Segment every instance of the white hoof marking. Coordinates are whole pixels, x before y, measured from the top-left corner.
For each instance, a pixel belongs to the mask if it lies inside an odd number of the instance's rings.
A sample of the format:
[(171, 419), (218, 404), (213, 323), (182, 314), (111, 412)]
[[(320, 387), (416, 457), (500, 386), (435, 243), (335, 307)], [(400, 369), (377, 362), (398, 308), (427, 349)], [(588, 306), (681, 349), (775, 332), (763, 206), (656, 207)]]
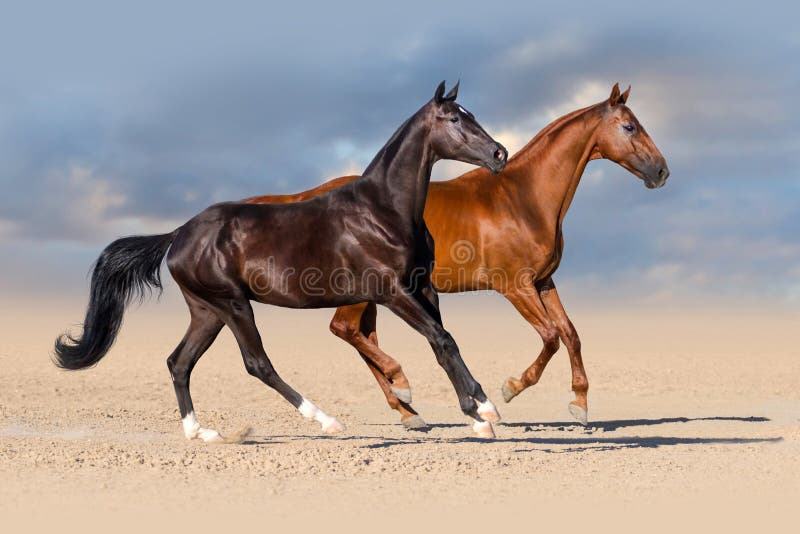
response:
[(220, 434), (216, 430), (201, 428), (197, 436), (205, 442), (223, 442), (224, 440)]
[(428, 427), (427, 423), (418, 414), (401, 421), (403, 426), (408, 429), (418, 429), (416, 430), (424, 429)]
[(569, 410), (571, 414), (581, 425), (586, 426), (588, 425), (588, 414), (586, 410), (579, 406), (572, 404), (569, 405)]
[(187, 416), (182, 419), (183, 428), (186, 438), (190, 440), (195, 439), (200, 439), (205, 442), (220, 442), (225, 441), (217, 431), (210, 429), (202, 428), (196, 418), (194, 413), (190, 412)]
[(501, 388), (501, 391), (505, 402), (508, 403), (519, 394), (512, 391), (512, 390), (509, 384), (511, 379), (510, 378), (505, 382), (504, 382)]
[(327, 434), (334, 434), (345, 430), (345, 426), (333, 417), (330, 417), (328, 422), (322, 424), (322, 431)]
[(303, 398), (303, 401), (297, 410), (307, 419), (313, 419), (320, 423), (324, 433), (331, 434), (342, 431), (346, 428), (333, 417), (326, 414), (307, 399)]
[(478, 402), (477, 405), (478, 405), (477, 412), (484, 420), (490, 422), (495, 423), (499, 422), (501, 418), (495, 406), (491, 401), (487, 399), (485, 403)]
[(484, 438), (494, 438), (495, 434), (491, 423), (487, 421), (478, 421), (476, 420), (473, 424), (473, 429), (479, 437)]
[(394, 395), (401, 401), (407, 404), (411, 404), (413, 399), (412, 398), (412, 394), (410, 389), (401, 389), (392, 387), (391, 390)]

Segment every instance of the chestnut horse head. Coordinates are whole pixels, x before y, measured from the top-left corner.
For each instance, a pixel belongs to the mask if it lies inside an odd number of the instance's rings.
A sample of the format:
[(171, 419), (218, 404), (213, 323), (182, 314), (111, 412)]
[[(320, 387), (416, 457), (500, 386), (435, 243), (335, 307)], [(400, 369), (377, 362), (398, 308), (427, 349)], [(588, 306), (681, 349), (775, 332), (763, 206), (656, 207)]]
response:
[(459, 82), (445, 95), (445, 82), (443, 81), (437, 88), (433, 98), (426, 107), (429, 114), (427, 123), (431, 125), (430, 142), (433, 150), (440, 159), (451, 159), (482, 166), (494, 174), (501, 172), (506, 165), (508, 154), (507, 150), (493, 139), (481, 126), (470, 112), (455, 102), (458, 92)]
[(669, 175), (669, 171), (664, 157), (655, 145), (652, 139), (626, 104), (631, 88), (621, 93), (618, 84), (615, 84), (608, 100), (599, 106), (604, 107), (602, 123), (596, 129), (596, 145), (592, 157), (608, 159), (617, 163), (641, 179), (648, 188), (653, 189), (664, 185)]

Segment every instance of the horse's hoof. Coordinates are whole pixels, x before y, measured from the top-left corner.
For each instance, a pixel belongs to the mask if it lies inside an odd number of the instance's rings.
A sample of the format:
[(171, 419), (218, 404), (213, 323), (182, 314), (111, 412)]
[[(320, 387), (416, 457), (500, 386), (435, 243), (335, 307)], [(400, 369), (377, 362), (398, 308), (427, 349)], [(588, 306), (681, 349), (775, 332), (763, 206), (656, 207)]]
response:
[(483, 419), (491, 423), (498, 423), (501, 419), (500, 415), (495, 406), (492, 402), (487, 399), (487, 401), (483, 403), (478, 402), (477, 412), (481, 417)]
[(402, 425), (406, 428), (412, 430), (417, 430), (424, 429), (428, 428), (428, 424), (418, 415), (414, 415), (410, 417), (401, 421)]
[(588, 425), (588, 414), (586, 410), (576, 404), (570, 403), (569, 406), (569, 410), (571, 414), (581, 425), (586, 426)]
[(207, 443), (223, 443), (224, 439), (217, 431), (209, 429), (200, 429), (196, 437)]
[(402, 402), (408, 404), (412, 404), (412, 395), (410, 389), (400, 388), (396, 388), (392, 387), (391, 390), (394, 395)]
[(473, 424), (473, 429), (477, 436), (481, 438), (485, 438), (490, 439), (495, 438), (495, 433), (493, 427), (491, 423), (487, 421), (475, 421)]
[(501, 390), (505, 402), (508, 403), (515, 397), (520, 393), (516, 392), (511, 389), (510, 382), (515, 379), (509, 378), (502, 386)]
[(345, 430), (345, 426), (337, 420), (335, 418), (331, 417), (329, 421), (322, 425), (322, 429), (323, 433), (328, 434), (333, 434), (341, 432)]

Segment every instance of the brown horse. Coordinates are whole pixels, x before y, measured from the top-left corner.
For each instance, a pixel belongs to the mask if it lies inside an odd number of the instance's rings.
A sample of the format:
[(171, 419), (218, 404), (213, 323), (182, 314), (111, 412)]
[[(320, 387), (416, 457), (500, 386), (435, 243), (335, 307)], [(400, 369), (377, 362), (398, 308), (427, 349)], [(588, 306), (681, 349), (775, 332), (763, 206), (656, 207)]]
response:
[[(537, 383), (548, 362), (559, 347), (559, 339), (567, 345), (572, 371), (572, 387), (576, 398), (569, 406), (571, 414), (583, 424), (587, 424), (588, 410), (587, 394), (589, 383), (583, 366), (579, 336), (564, 309), (552, 278), (561, 261), (563, 246), (562, 223), (589, 160), (604, 158), (617, 163), (641, 179), (649, 189), (663, 186), (669, 174), (665, 159), (626, 104), (631, 87), (622, 94), (616, 84), (608, 99), (595, 105), (567, 114), (548, 125), (509, 161), (504, 171), (496, 178), (479, 168), (448, 182), (431, 182), (424, 217), (435, 241), (435, 267), (432, 277), (437, 290), (444, 293), (492, 289), (501, 293), (538, 332), (545, 344), (537, 358), (518, 378), (510, 378), (501, 386), (505, 401), (509, 402), (524, 389)], [(368, 364), (383, 390), (391, 407), (399, 411), (406, 426), (412, 428), (426, 425), (410, 405), (411, 400), (409, 384), (399, 364), (378, 348), (375, 327), (376, 308), (372, 302), (338, 308), (331, 324), (332, 332), (355, 347)], [(253, 203), (282, 203), (311, 198), (354, 180), (354, 175), (333, 180), (312, 190), (294, 195), (256, 197), (247, 200)]]

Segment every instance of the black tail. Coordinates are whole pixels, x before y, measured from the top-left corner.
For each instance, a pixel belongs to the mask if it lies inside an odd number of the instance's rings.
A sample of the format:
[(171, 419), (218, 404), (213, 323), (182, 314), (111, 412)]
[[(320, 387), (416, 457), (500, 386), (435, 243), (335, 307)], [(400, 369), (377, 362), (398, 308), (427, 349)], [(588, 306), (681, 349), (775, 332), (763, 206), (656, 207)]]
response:
[(113, 344), (121, 326), (125, 307), (136, 297), (142, 300), (152, 286), (161, 290), (160, 265), (178, 230), (168, 234), (149, 236), (134, 236), (118, 239), (105, 248), (95, 264), (92, 276), (89, 302), (81, 336), (74, 337), (68, 333), (61, 335), (55, 342), (54, 364), (64, 369), (74, 370), (86, 368), (97, 364), (106, 354)]

